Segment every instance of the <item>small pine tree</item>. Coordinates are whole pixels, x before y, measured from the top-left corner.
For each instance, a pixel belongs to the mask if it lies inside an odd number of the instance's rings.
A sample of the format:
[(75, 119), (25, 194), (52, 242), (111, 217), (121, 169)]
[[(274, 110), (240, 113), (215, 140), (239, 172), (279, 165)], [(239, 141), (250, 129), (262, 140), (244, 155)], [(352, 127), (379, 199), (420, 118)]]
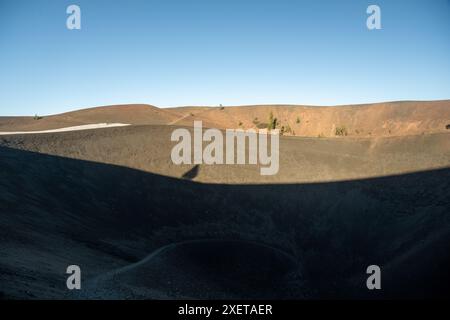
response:
[(347, 136), (347, 130), (345, 126), (340, 126), (342, 127), (336, 127), (335, 131), (335, 135), (338, 136)]
[(268, 124), (268, 129), (270, 130), (274, 129), (273, 125), (274, 117), (273, 119), (273, 114), (274, 113), (270, 112)]
[(274, 113), (270, 112), (269, 118), (268, 129), (270, 130), (274, 130), (278, 125), (279, 127), (279, 124), (277, 118), (275, 118), (274, 119), (273, 114)]

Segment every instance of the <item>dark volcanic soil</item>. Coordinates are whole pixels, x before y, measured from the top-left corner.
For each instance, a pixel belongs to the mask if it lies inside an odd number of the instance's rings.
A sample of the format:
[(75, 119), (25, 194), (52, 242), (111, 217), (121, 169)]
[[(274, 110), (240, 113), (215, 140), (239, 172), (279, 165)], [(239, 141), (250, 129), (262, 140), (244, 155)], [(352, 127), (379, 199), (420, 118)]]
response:
[(97, 277), (88, 282), (86, 289), (69, 297), (96, 299), (144, 299), (149, 297), (163, 299), (177, 298), (224, 299), (263, 299), (272, 298), (283, 299), (304, 298), (308, 297), (308, 290), (301, 267), (294, 257), (276, 248), (249, 241), (205, 239), (169, 244), (155, 251), (147, 257), (139, 262)]
[[(171, 176), (149, 172), (156, 167), (162, 173), (172, 171), (167, 159), (155, 160), (162, 150), (170, 150), (170, 144), (153, 129), (136, 127), (24, 137), (2, 137), (0, 150), (0, 294), (4, 298), (72, 298), (76, 297), (125, 298), (219, 298), (223, 297), (324, 298), (450, 297), (450, 168), (430, 169), (448, 163), (448, 135), (410, 137), (400, 140), (373, 141), (344, 139), (336, 140), (286, 139), (280, 147), (287, 156), (279, 180), (258, 182), (254, 172), (240, 175), (246, 168), (201, 168), (198, 175), (203, 183), (182, 179), (182, 169)], [(75, 295), (66, 289), (66, 266), (78, 264), (82, 271), (82, 290)], [(375, 292), (366, 290), (366, 267), (377, 263), (382, 269), (382, 290)], [(362, 164), (371, 169), (369, 176), (398, 169), (405, 162), (408, 168), (422, 168), (420, 172), (365, 178)], [(248, 182), (208, 183), (209, 178), (231, 172), (231, 179), (248, 178)], [(315, 174), (328, 177), (331, 181), (314, 183), (303, 181)], [(307, 167), (298, 182), (286, 182), (282, 180)], [(135, 146), (132, 141), (154, 142), (154, 149)], [(352, 172), (353, 167), (356, 173), (352, 181), (332, 181)], [(156, 259), (142, 260), (155, 251), (169, 245)], [(106, 292), (111, 273), (120, 281)], [(223, 284), (224, 266), (230, 270), (231, 279)], [(170, 244), (194, 241), (195, 245), (174, 247)], [(235, 247), (232, 241), (255, 244)], [(284, 290), (272, 289), (277, 281)], [(252, 269), (257, 280), (249, 278)], [(290, 259), (279, 258), (278, 251)], [(381, 165), (373, 166), (379, 158)], [(144, 163), (147, 156), (151, 164)]]

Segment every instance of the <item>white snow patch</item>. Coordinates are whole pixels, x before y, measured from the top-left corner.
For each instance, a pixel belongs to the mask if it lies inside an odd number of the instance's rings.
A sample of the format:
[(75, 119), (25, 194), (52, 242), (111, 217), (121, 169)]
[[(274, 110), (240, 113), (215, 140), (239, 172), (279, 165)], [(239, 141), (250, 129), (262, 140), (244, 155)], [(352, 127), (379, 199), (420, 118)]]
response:
[(103, 128), (104, 128), (128, 126), (131, 124), (115, 123), (98, 123), (96, 124), (92, 124), (76, 126), (67, 127), (56, 129), (37, 131), (26, 131), (4, 132), (0, 132), (0, 135), (6, 135), (27, 134), (33, 134), (48, 133), (63, 132), (74, 131), (87, 130)]

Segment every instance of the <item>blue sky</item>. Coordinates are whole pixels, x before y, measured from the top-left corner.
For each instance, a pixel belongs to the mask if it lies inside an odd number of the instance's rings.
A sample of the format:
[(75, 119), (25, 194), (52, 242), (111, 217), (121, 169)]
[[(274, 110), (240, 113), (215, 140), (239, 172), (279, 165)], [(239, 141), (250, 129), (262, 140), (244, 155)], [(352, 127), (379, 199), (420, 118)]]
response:
[[(44, 115), (93, 106), (126, 103), (147, 103), (163, 107), (186, 105), (230, 105), (283, 103), (290, 104), (331, 105), (400, 100), (433, 100), (450, 98), (450, 0), (345, 1), (226, 0), (145, 0), (70, 0), (0, 0), (0, 115)], [(366, 26), (366, 7), (375, 3), (381, 7), (382, 29), (369, 31)], [(71, 3), (81, 7), (82, 30), (67, 30), (66, 25), (66, 9)]]

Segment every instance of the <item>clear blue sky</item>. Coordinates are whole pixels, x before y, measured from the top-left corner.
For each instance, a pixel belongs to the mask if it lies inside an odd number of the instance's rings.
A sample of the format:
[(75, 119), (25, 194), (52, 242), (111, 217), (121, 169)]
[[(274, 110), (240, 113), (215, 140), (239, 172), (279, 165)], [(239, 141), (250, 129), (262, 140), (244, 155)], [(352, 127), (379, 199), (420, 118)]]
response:
[[(0, 0), (0, 115), (18, 115), (51, 114), (91, 106), (125, 103), (147, 103), (159, 106), (268, 104), (275, 103), (329, 105), (397, 100), (433, 100), (450, 98), (450, 0), (333, 1), (237, 0), (162, 0), (158, 1), (118, 0)], [(381, 7), (382, 30), (369, 31), (366, 27), (366, 7), (374, 3)], [(74, 3), (81, 7), (82, 30), (66, 29), (66, 7)]]

